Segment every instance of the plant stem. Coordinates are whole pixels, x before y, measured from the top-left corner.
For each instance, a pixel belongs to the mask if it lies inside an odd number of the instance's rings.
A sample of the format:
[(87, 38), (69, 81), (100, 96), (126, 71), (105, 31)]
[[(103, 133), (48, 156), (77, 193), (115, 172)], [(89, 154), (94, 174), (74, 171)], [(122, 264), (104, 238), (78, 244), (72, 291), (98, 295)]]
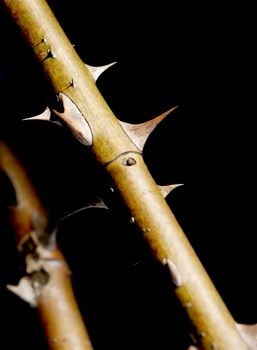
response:
[(15, 231), (16, 237), (17, 247), (24, 256), (26, 267), (26, 274), (20, 281), (19, 286), (8, 286), (9, 289), (27, 301), (32, 306), (36, 307), (49, 345), (49, 349), (56, 350), (93, 350), (92, 346), (75, 298), (72, 287), (70, 271), (66, 262), (54, 239), (50, 239), (48, 245), (40, 241), (47, 236), (45, 229), (47, 225), (47, 218), (45, 212), (29, 179), (21, 164), (6, 144), (0, 141), (0, 170), (3, 170), (9, 178), (15, 190), (17, 202), (16, 207), (10, 209), (10, 219)]
[(21, 31), (26, 41), (31, 47), (49, 79), (57, 95), (61, 93), (66, 96), (73, 102), (87, 122), (92, 134), (92, 151), (99, 162), (105, 166), (124, 202), (130, 211), (135, 222), (140, 228), (154, 255), (162, 264), (167, 265), (176, 288), (175, 292), (196, 330), (201, 343), (206, 350), (247, 350), (246, 346), (235, 326), (235, 322), (226, 307), (196, 255), (146, 167), (140, 151), (126, 134), (98, 90), (88, 69), (78, 56), (45, 1), (41, 0), (3, 0)]

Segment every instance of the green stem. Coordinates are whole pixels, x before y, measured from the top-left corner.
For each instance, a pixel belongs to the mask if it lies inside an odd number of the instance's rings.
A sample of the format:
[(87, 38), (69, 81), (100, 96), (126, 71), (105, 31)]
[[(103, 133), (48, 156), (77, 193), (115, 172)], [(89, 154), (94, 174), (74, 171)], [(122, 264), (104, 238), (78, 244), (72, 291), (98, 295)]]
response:
[(42, 66), (57, 94), (61, 93), (72, 101), (88, 124), (92, 135), (92, 151), (97, 159), (108, 171), (114, 183), (115, 188), (119, 193), (156, 257), (162, 264), (167, 265), (176, 288), (175, 292), (196, 330), (204, 349), (235, 350), (247, 350), (246, 346), (235, 326), (234, 321), (196, 255), (146, 167), (139, 150), (126, 134), (98, 90), (88, 69), (78, 56), (45, 1), (41, 0), (3, 0), (20, 29), (25, 39), (33, 50), (37, 59)]

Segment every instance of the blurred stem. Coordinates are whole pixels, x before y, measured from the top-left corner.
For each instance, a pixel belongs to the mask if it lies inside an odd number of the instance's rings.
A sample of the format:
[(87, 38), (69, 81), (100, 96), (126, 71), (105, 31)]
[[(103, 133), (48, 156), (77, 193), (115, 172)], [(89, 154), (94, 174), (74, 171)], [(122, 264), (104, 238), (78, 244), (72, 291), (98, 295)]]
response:
[[(0, 169), (6, 173), (10, 180), (15, 190), (17, 202), (16, 206), (10, 209), (10, 219), (16, 234), (17, 247), (24, 257), (26, 265), (26, 274), (21, 280), (18, 286), (9, 286), (8, 288), (32, 305), (36, 307), (49, 345), (50, 350), (93, 350), (91, 343), (77, 304), (75, 298), (72, 287), (71, 276), (68, 266), (61, 252), (57, 246), (54, 237), (49, 238), (45, 231), (47, 224), (47, 218), (45, 212), (29, 179), (21, 164), (6, 144), (0, 141)], [(45, 245), (46, 236), (49, 240)]]

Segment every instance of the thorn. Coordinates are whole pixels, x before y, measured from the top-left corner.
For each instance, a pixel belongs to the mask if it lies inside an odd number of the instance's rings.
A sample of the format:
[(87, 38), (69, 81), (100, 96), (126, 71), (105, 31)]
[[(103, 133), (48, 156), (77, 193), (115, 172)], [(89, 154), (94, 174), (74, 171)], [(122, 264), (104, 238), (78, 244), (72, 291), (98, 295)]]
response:
[(78, 213), (88, 209), (95, 208), (99, 208), (109, 210), (109, 209), (106, 205), (101, 198), (97, 198), (97, 200), (95, 202), (88, 205), (84, 207), (78, 209), (66, 215), (60, 219), (60, 222)]
[(249, 324), (238, 324), (237, 322), (236, 326), (240, 333), (242, 337), (248, 346), (250, 350), (256, 350), (257, 348), (257, 324), (247, 325)]
[(164, 258), (163, 261), (163, 265), (168, 267), (171, 277), (173, 282), (176, 287), (181, 287), (183, 282), (181, 273), (180, 272), (177, 266), (172, 260), (168, 258)]
[(137, 146), (140, 151), (142, 151), (145, 144), (148, 138), (151, 133), (160, 122), (167, 116), (177, 108), (177, 106), (170, 109), (164, 113), (157, 117), (152, 119), (149, 121), (138, 124), (132, 124), (120, 121), (119, 121), (123, 129), (131, 140)]
[(36, 297), (33, 288), (31, 284), (30, 278), (27, 276), (21, 278), (17, 286), (7, 284), (6, 287), (7, 289), (15, 294), (23, 300), (27, 302), (31, 307), (35, 307), (37, 306)]
[(53, 229), (50, 235), (49, 236), (48, 241), (46, 247), (49, 251), (56, 249), (57, 245), (57, 241), (58, 227), (58, 223)]
[(50, 48), (48, 48), (47, 53), (47, 55), (41, 60), (41, 64), (42, 63), (48, 59), (51, 58), (55, 59), (56, 57), (54, 53), (52, 52)]
[(135, 224), (135, 218), (132, 216), (129, 221), (129, 222), (133, 224), (134, 222)]
[(54, 113), (69, 127), (71, 131), (78, 140), (83, 144), (88, 146), (92, 146), (92, 133), (89, 125), (84, 117), (78, 108), (72, 100), (65, 94), (60, 92), (59, 97), (63, 104), (64, 111), (63, 113), (53, 110)]
[(50, 109), (47, 106), (45, 110), (43, 113), (42, 113), (38, 115), (31, 117), (22, 119), (22, 121), (31, 120), (43, 120), (50, 121), (51, 115)]
[(51, 120), (51, 112), (49, 108), (47, 106), (45, 110), (43, 113), (42, 113), (36, 116), (22, 119), (22, 121), (31, 121), (36, 120), (45, 121), (62, 126), (61, 121)]
[(95, 81), (96, 82), (100, 75), (105, 71), (112, 66), (118, 62), (114, 62), (103, 66), (97, 66), (99, 67), (91, 66), (86, 64), (86, 65), (90, 72), (92, 76)]
[(173, 184), (169, 185), (163, 185), (165, 186), (158, 185), (159, 188), (164, 198), (166, 198), (170, 192), (177, 188), (178, 187), (185, 185), (183, 184)]

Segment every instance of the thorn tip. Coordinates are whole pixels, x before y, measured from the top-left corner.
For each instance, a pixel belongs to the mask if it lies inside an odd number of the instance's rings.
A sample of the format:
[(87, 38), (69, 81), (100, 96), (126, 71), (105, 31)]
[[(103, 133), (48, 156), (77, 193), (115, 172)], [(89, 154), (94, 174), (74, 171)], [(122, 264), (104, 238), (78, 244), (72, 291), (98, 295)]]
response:
[(40, 120), (43, 120), (50, 121), (51, 115), (50, 109), (47, 106), (46, 109), (41, 114), (31, 117), (27, 118), (23, 118), (22, 121)]
[(162, 120), (177, 108), (178, 107), (173, 107), (159, 116), (156, 117), (148, 121), (142, 123), (136, 124), (132, 124), (120, 121), (119, 121), (123, 129), (131, 140), (137, 146), (140, 151), (142, 151), (145, 144), (148, 138), (151, 133)]
[(172, 191), (178, 187), (185, 185), (183, 184), (173, 184), (169, 185), (158, 185), (159, 188), (164, 198), (166, 198), (171, 191)]
[(100, 66), (91, 66), (86, 64), (86, 65), (90, 72), (92, 76), (95, 81), (96, 82), (98, 78), (99, 78), (102, 73), (112, 66), (118, 62), (113, 62), (111, 63), (106, 65)]

